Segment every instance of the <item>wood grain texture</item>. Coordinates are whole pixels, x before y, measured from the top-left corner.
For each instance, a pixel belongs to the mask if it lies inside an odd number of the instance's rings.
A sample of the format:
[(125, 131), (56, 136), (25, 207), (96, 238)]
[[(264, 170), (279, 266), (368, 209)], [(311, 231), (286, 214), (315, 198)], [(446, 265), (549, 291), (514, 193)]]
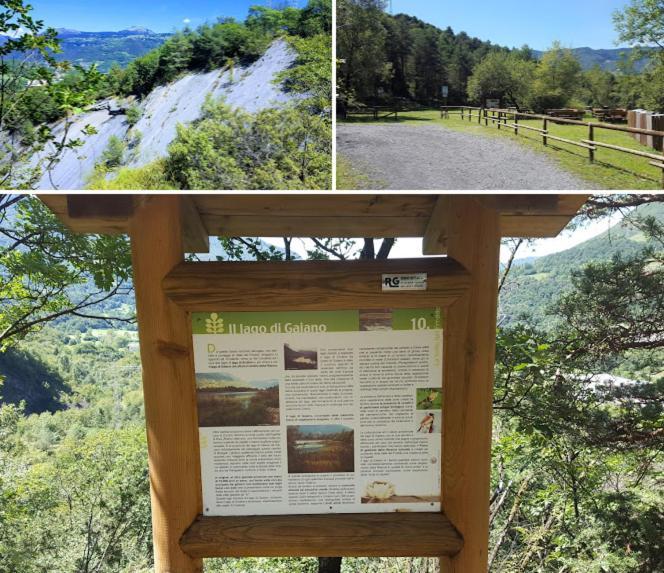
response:
[(268, 236), (327, 237), (359, 237), (368, 236), (377, 238), (390, 237), (423, 237), (428, 217), (414, 217), (396, 213), (392, 216), (378, 216), (374, 215), (352, 216), (336, 215), (334, 210), (328, 211), (321, 209), (316, 216), (258, 216), (224, 215), (212, 217), (201, 216), (211, 234), (224, 237), (245, 236)]
[[(438, 200), (438, 195), (395, 194), (365, 195), (339, 194), (307, 195), (275, 195), (265, 196), (233, 194), (223, 195), (207, 193), (189, 196), (195, 205), (207, 234), (229, 237), (238, 236), (361, 237), (427, 237), (427, 229)], [(496, 194), (481, 196), (483, 201), (490, 201), (501, 214), (505, 236), (551, 237), (556, 235), (574, 215), (586, 196), (533, 194), (523, 195)], [(75, 232), (116, 234), (129, 232), (129, 216), (122, 217), (116, 206), (110, 206), (108, 212), (100, 211), (99, 205), (85, 216), (80, 212), (73, 218), (67, 209), (67, 195), (39, 195), (41, 199), (66, 226)], [(152, 195), (133, 195), (134, 208)], [(189, 230), (187, 223), (185, 236), (200, 236), (200, 227)], [(443, 251), (439, 246), (437, 255)]]
[(207, 253), (209, 250), (209, 238), (210, 234), (204, 225), (192, 196), (188, 195), (183, 195), (181, 205), (181, 215), (183, 223), (183, 232), (184, 250), (188, 253)]
[[(169, 298), (187, 311), (331, 310), (379, 307), (384, 308), (414, 308), (450, 305), (468, 289), (469, 277), (463, 266), (448, 258), (358, 261), (232, 262), (180, 263), (163, 280), (163, 290)], [(427, 291), (382, 291), (382, 273), (423, 273), (428, 275)]]
[(464, 549), (447, 563), (443, 563), (445, 573), (459, 573), (482, 572), (487, 570), (489, 527), (490, 452), (491, 448), (493, 383), (499, 254), (500, 244), (499, 219), (495, 210), (486, 208), (470, 197), (452, 197), (448, 241), (448, 253), (464, 264), (471, 274), (471, 285), (468, 294), (448, 309), (444, 345), (444, 386), (442, 496), (443, 510), (464, 537)]
[(429, 219), (423, 238), (422, 247), (422, 253), (425, 255), (439, 255), (446, 254), (447, 250), (447, 217), (449, 213), (449, 205), (450, 195), (439, 195)]
[(432, 557), (457, 554), (463, 546), (463, 539), (443, 513), (399, 513), (228, 517), (199, 517), (184, 534), (180, 542), (182, 550), (193, 557), (251, 557), (304, 556), (330, 557), (343, 556), (413, 556)]
[(179, 546), (180, 537), (202, 509), (198, 436), (191, 328), (187, 313), (170, 301), (161, 290), (161, 280), (172, 267), (183, 260), (183, 239), (180, 196), (155, 197), (139, 206), (131, 222), (130, 229), (142, 369), (147, 434), (155, 563), (155, 573), (192, 573), (201, 571), (201, 561), (184, 553)]
[(237, 194), (221, 196), (210, 194), (194, 195), (194, 200), (203, 218), (213, 218), (229, 216), (298, 217), (364, 217), (368, 216), (428, 218), (432, 208), (436, 201), (436, 195), (398, 194), (389, 193), (372, 195), (364, 194), (343, 194), (329, 193), (314, 195), (298, 193), (293, 195), (245, 195)]

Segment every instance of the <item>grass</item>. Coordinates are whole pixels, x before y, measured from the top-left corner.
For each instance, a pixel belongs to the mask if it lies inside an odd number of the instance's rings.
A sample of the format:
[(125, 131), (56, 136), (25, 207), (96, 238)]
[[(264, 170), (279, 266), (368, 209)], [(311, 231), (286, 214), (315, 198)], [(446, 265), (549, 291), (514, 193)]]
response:
[[(397, 123), (418, 125), (435, 123), (450, 129), (491, 137), (509, 138), (529, 148), (549, 156), (562, 168), (601, 189), (622, 190), (662, 190), (662, 170), (649, 165), (649, 160), (613, 150), (598, 148), (595, 153), (595, 163), (590, 163), (587, 149), (551, 140), (548, 146), (542, 145), (542, 137), (538, 133), (523, 129), (516, 136), (512, 128), (503, 128), (499, 130), (490, 122), (488, 127), (483, 124), (478, 125), (476, 117), (471, 123), (467, 119), (463, 120), (457, 115), (452, 115), (447, 119), (441, 119), (439, 110), (426, 110), (411, 112), (400, 112), (398, 121), (393, 118), (375, 120), (370, 117), (351, 118), (345, 123)], [(657, 152), (639, 143), (626, 133), (595, 128), (595, 141), (653, 153)], [(588, 138), (588, 128), (581, 126), (557, 124), (549, 121), (549, 134), (576, 141)], [(342, 166), (341, 177), (338, 165), (337, 171), (338, 187), (351, 189), (355, 187), (342, 187), (340, 181), (344, 181), (350, 167)], [(542, 128), (542, 120), (520, 120), (519, 124)]]

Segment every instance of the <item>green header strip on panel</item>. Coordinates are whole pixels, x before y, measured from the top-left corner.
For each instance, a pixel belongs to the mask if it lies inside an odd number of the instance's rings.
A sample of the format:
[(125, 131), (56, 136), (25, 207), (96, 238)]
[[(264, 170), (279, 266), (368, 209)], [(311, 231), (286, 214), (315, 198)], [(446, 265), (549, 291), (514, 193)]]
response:
[(340, 332), (441, 329), (442, 325), (441, 308), (436, 308), (424, 309), (379, 309), (332, 311), (290, 311), (268, 312), (226, 312), (192, 313), (192, 328), (194, 334), (258, 334)]

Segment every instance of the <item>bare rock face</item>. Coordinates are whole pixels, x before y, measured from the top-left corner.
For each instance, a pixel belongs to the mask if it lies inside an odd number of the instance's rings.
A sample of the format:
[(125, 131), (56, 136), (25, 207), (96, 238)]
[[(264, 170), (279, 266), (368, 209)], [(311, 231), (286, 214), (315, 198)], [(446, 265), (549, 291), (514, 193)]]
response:
[[(106, 101), (102, 109), (98, 104), (93, 111), (84, 112), (75, 118), (67, 136), (68, 141), (79, 137), (85, 141), (82, 147), (65, 151), (59, 162), (39, 182), (38, 189), (84, 190), (112, 135), (128, 141), (137, 141), (128, 163), (128, 167), (140, 167), (167, 155), (168, 146), (176, 137), (177, 124), (190, 124), (201, 117), (202, 109), (207, 97), (222, 99), (232, 107), (240, 108), (253, 113), (267, 108), (278, 107), (290, 101), (294, 96), (286, 93), (274, 81), (278, 73), (290, 67), (297, 56), (284, 40), (276, 40), (260, 59), (246, 67), (238, 67), (233, 70), (217, 70), (205, 73), (189, 73), (176, 81), (156, 88), (140, 104), (142, 117), (131, 130), (123, 114), (113, 115), (109, 113)], [(87, 124), (96, 128), (97, 134), (90, 136), (81, 136)], [(109, 100), (110, 109), (121, 109), (125, 105), (114, 100)], [(55, 136), (62, 135), (63, 125), (59, 124), (54, 129)], [(41, 159), (53, 150), (49, 149), (39, 155)]]

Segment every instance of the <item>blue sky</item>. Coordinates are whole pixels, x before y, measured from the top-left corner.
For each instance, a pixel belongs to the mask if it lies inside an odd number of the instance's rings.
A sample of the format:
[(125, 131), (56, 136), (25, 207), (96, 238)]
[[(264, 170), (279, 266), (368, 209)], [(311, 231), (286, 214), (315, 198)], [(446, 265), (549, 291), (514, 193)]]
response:
[[(195, 27), (207, 21), (215, 21), (218, 16), (231, 16), (241, 20), (245, 18), (251, 5), (268, 5), (270, 0), (108, 0), (104, 1), (76, 0), (31, 0), (35, 17), (44, 20), (45, 24), (57, 28), (68, 28), (86, 31), (115, 31), (135, 26), (147, 27), (157, 32), (169, 32), (176, 28), (182, 28), (188, 19), (191, 26)], [(295, 0), (297, 6), (304, 4), (305, 0)], [(276, 6), (282, 0), (273, 0), (272, 4)]]
[(556, 0), (552, 2), (538, 0), (392, 0), (394, 13), (406, 13), (443, 28), (451, 26), (455, 32), (466, 31), (469, 35), (510, 47), (517, 47), (527, 43), (534, 49), (547, 49), (554, 40), (559, 40), (567, 47), (614, 48), (617, 35), (614, 29), (612, 17), (613, 12), (627, 5), (628, 0)]

